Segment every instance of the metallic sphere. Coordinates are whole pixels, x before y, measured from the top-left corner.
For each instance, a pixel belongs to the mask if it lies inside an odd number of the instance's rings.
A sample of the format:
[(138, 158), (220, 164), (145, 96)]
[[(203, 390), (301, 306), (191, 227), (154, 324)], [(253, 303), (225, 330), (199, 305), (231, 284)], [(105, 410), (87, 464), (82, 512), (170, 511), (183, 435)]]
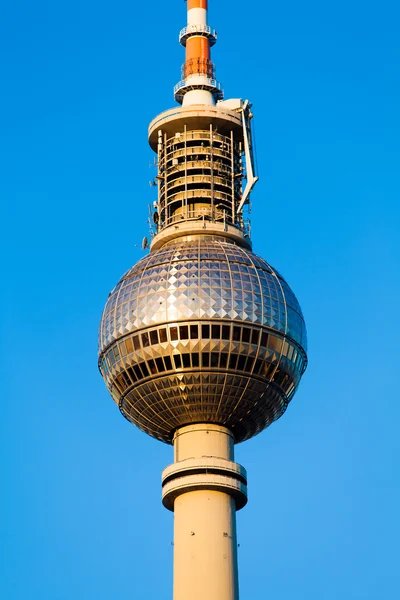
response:
[(297, 300), (285, 280), (263, 259), (223, 237), (199, 236), (174, 240), (141, 260), (124, 275), (109, 296), (101, 321), (99, 336), (99, 367), (109, 390), (124, 416), (149, 435), (171, 444), (175, 428), (193, 423), (206, 422), (224, 425), (232, 431), (237, 443), (258, 433), (282, 415), (295, 392), (307, 364), (305, 323)]

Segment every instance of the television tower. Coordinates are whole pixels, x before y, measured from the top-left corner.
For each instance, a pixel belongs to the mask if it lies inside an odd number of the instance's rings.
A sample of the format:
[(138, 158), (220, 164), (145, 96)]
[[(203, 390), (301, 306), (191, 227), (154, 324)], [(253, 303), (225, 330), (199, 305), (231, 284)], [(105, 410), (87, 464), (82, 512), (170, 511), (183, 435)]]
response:
[(207, 20), (208, 0), (187, 0), (187, 23), (178, 36), (186, 51), (181, 80), (174, 88), (175, 99), (179, 105), (158, 115), (149, 125), (149, 144), (157, 155), (157, 177), (158, 197), (152, 208), (152, 236), (149, 253), (124, 274), (107, 299), (99, 331), (99, 369), (123, 416), (152, 437), (174, 446), (174, 462), (162, 472), (162, 503), (174, 513), (174, 600), (238, 600), (236, 512), (248, 502), (246, 469), (234, 461), (234, 445), (261, 432), (284, 413), (306, 368), (306, 329), (300, 306), (284, 278), (264, 260), (252, 252), (250, 225), (246, 215), (251, 192), (257, 180), (254, 166), (250, 102), (240, 99), (224, 100), (221, 86), (216, 79), (210, 51), (218, 36)]

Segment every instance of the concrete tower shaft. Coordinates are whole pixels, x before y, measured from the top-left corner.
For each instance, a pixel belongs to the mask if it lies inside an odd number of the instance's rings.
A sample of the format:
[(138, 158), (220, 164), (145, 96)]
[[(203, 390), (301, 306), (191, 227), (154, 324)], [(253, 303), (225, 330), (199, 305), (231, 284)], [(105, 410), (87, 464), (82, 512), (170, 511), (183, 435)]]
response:
[(175, 463), (163, 471), (163, 502), (166, 507), (174, 511), (174, 600), (238, 600), (237, 540), (235, 511), (247, 502), (247, 491), (246, 472), (244, 468), (233, 462), (234, 450), (234, 442), (232, 434), (227, 428), (210, 424), (206, 425), (199, 424), (181, 428), (175, 433), (174, 440)]

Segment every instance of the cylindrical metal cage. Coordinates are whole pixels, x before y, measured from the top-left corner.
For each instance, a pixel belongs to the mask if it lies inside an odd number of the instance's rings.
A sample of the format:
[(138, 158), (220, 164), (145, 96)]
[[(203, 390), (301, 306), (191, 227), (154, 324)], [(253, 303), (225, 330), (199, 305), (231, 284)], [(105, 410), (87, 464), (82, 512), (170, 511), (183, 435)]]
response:
[(165, 135), (160, 140), (158, 151), (159, 218), (158, 227), (159, 231), (172, 224), (182, 221), (207, 219), (211, 221), (227, 222), (241, 227), (241, 218), (237, 213), (237, 208), (240, 201), (242, 180), (242, 146), (234, 140), (233, 133), (229, 136), (218, 134), (211, 125), (209, 130), (185, 130), (169, 138)]

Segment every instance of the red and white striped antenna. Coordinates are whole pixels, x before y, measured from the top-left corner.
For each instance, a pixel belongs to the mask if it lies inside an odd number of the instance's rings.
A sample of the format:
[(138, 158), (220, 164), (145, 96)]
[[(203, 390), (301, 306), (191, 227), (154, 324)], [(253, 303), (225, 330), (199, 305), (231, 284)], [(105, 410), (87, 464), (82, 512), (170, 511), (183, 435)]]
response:
[(185, 106), (194, 104), (213, 105), (224, 97), (220, 84), (215, 78), (215, 67), (211, 60), (211, 47), (215, 44), (217, 37), (216, 31), (207, 24), (208, 0), (187, 0), (187, 26), (182, 29), (179, 36), (179, 41), (186, 49), (186, 60), (182, 67), (182, 79), (174, 88), (175, 100)]

